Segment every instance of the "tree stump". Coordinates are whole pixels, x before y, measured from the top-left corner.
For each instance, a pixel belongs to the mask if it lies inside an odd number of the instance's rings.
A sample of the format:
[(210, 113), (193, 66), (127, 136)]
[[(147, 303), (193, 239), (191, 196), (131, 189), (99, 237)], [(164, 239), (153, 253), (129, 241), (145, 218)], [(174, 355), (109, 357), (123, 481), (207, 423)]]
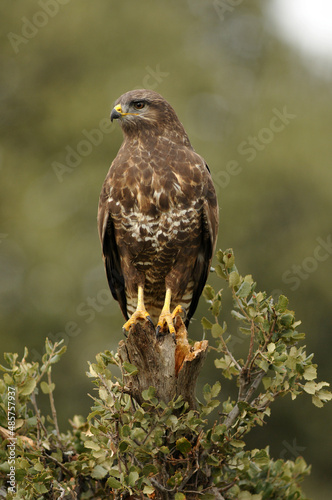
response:
[(168, 333), (157, 338), (155, 330), (149, 321), (142, 321), (133, 325), (130, 329), (127, 339), (120, 341), (118, 353), (122, 362), (128, 362), (136, 366), (138, 373), (128, 378), (128, 391), (139, 404), (143, 404), (142, 392), (152, 386), (156, 389), (155, 397), (167, 403), (175, 397), (180, 396), (188, 403), (191, 410), (196, 408), (195, 390), (197, 378), (207, 354), (208, 342), (206, 340), (195, 342), (194, 346), (190, 346), (187, 337), (187, 330), (180, 317), (176, 317), (175, 326), (176, 333), (175, 338)]

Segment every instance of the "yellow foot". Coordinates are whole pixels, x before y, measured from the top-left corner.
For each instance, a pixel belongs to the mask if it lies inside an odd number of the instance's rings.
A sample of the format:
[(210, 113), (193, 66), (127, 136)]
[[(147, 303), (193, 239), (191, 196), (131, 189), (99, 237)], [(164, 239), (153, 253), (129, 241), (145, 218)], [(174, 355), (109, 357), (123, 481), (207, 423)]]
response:
[(151, 318), (146, 310), (136, 310), (129, 319), (123, 326), (123, 330), (124, 332), (128, 332), (131, 326), (140, 320), (145, 320), (145, 319), (149, 320), (152, 324), (153, 325), (152, 319)]
[(184, 311), (181, 305), (178, 305), (173, 311), (171, 314), (169, 310), (168, 311), (163, 309), (163, 310), (160, 315), (156, 329), (156, 335), (158, 336), (163, 333), (166, 333), (168, 329), (170, 334), (174, 336), (175, 338), (176, 331), (174, 325), (174, 320), (176, 317), (181, 315)]
[(138, 291), (137, 306), (136, 310), (129, 319), (123, 326), (123, 332), (125, 333), (129, 331), (130, 327), (138, 321), (141, 320), (149, 320), (153, 326), (154, 326), (151, 318), (145, 308), (144, 303), (144, 295), (143, 288), (142, 286), (138, 286)]

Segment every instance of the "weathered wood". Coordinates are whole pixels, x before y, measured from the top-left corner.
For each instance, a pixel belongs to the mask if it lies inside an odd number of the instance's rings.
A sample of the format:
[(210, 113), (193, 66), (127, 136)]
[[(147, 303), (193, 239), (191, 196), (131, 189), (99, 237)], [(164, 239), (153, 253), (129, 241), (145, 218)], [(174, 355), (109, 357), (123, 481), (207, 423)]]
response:
[(195, 390), (197, 378), (207, 353), (208, 341), (196, 342), (192, 347), (188, 342), (186, 329), (180, 317), (177, 317), (175, 323), (176, 334), (174, 339), (169, 333), (156, 338), (155, 330), (149, 321), (142, 321), (133, 325), (130, 329), (127, 339), (120, 341), (118, 352), (122, 363), (126, 361), (136, 366), (138, 370), (138, 374), (128, 378), (128, 391), (136, 400), (139, 404), (143, 404), (142, 392), (152, 386), (156, 389), (156, 397), (167, 403), (174, 398), (181, 395), (189, 404), (189, 408), (195, 408)]

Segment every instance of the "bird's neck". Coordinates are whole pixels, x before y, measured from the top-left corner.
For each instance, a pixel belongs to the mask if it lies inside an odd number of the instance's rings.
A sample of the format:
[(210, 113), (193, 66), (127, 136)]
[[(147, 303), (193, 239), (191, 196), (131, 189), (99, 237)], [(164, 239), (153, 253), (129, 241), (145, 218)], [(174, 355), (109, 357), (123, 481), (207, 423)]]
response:
[(131, 146), (136, 143), (138, 146), (151, 151), (157, 147), (161, 143), (168, 143), (176, 145), (188, 147), (189, 149), (193, 149), (189, 139), (180, 122), (173, 128), (171, 130), (167, 129), (161, 131), (152, 128), (138, 129), (124, 130), (124, 142), (130, 144)]

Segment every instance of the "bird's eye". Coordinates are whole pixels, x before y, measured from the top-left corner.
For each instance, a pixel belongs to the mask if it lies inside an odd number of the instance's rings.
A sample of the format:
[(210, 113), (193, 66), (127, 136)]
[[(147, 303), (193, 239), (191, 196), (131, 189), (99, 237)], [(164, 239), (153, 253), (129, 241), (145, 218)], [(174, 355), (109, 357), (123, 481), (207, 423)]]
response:
[(136, 110), (139, 110), (144, 108), (145, 106), (145, 102), (141, 101), (138, 101), (133, 104), (133, 105)]

